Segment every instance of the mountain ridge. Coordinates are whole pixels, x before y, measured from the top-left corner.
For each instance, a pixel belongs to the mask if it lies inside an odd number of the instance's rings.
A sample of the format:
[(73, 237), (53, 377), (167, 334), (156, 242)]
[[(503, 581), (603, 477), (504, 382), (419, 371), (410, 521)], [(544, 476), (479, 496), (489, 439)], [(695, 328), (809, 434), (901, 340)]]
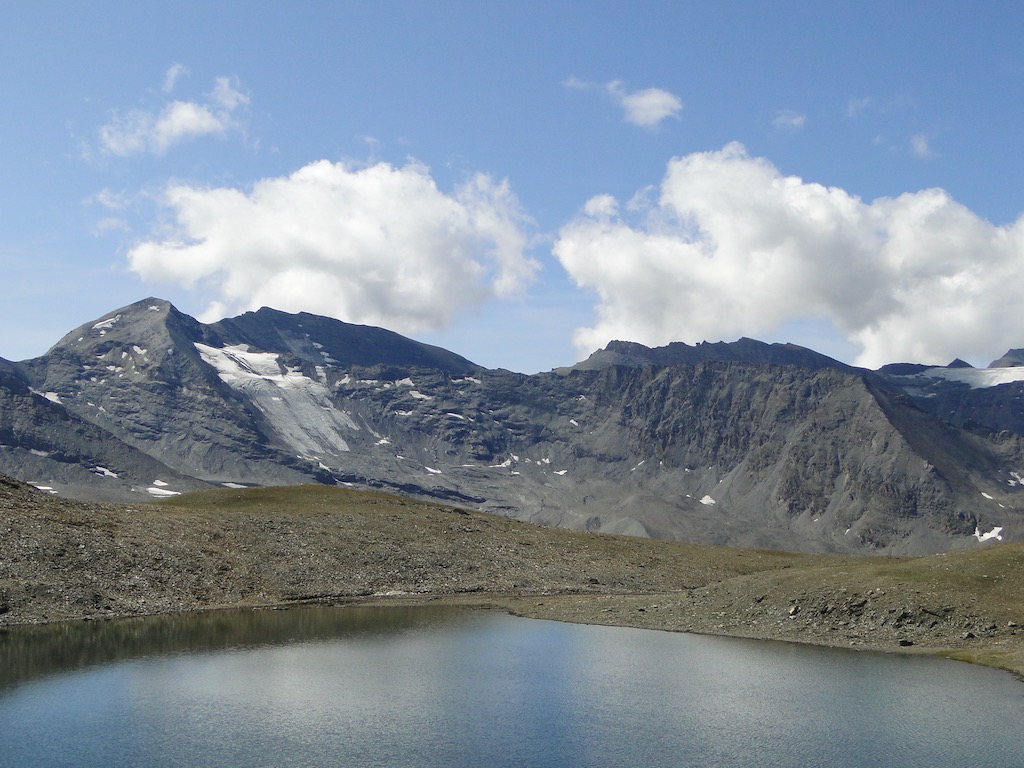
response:
[[(968, 547), (999, 537), (1011, 540), (1024, 534), (1022, 425), (988, 402), (1015, 398), (1021, 383), (976, 388), (981, 369), (858, 369), (797, 345), (740, 341), (652, 347), (616, 341), (576, 366), (530, 375), (483, 368), (458, 355), (381, 329), (265, 308), (209, 324), (200, 323), (161, 299), (148, 298), (107, 314), (70, 332), (41, 357), (19, 363), (0, 362), (0, 404), (8, 402), (1, 425), (18, 424), (0, 440), (0, 471), (74, 496), (128, 499), (176, 494), (199, 487), (320, 483), (396, 491), (415, 497), (441, 499), (541, 524), (697, 542), (819, 551), (915, 554)], [(76, 430), (84, 437), (56, 458), (43, 447)], [(934, 406), (958, 402), (946, 419)]]

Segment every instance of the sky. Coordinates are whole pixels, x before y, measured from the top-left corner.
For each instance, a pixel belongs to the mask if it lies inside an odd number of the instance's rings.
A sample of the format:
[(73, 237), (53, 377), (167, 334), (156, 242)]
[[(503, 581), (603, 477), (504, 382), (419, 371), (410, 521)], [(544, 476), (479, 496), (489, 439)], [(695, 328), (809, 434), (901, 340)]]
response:
[(615, 338), (656, 345), (751, 338), (800, 344), (850, 363), (874, 367), (899, 360), (943, 365), (958, 357), (980, 366), (1024, 344), (1024, 44), (1024, 13), (1015, 2), (611, 2), (606, 0), (489, 2), (40, 2), (8, 4), (0, 32), (0, 357), (17, 361), (39, 356), (75, 327), (152, 295), (205, 322), (266, 306), (380, 326), (453, 351), (481, 365), (530, 373), (573, 364)]

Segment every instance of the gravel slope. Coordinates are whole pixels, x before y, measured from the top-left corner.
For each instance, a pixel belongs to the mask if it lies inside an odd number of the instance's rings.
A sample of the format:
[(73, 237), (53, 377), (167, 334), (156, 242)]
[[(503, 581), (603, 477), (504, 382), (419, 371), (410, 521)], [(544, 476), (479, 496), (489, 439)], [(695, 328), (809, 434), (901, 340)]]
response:
[(495, 607), (542, 618), (912, 652), (939, 653), (1024, 672), (1024, 601), (1018, 588), (1024, 578), (1024, 545), (987, 544), (972, 551), (910, 559), (839, 557), (708, 547), (539, 527), (481, 513), (385, 495), (317, 486), (214, 491), (134, 506), (87, 504), (60, 499), (0, 476), (0, 626), (200, 610), (233, 606), (276, 606), (310, 603), (386, 602), (396, 604), (427, 601)]

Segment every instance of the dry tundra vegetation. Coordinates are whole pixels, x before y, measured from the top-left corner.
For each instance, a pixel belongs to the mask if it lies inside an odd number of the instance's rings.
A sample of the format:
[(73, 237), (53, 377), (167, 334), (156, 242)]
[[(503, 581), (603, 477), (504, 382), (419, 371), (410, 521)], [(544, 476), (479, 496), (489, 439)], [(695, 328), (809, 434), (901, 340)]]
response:
[(968, 551), (905, 559), (801, 554), (704, 546), (539, 527), (475, 511), (377, 493), (319, 486), (219, 490), (137, 505), (109, 505), (68, 501), (0, 476), (0, 639), (40, 629), (24, 626), (236, 607), (280, 607), (314, 604), (458, 605), (497, 608), (530, 617), (947, 656), (1024, 673), (1024, 603), (1020, 587), (1024, 573), (1024, 545), (987, 543)]

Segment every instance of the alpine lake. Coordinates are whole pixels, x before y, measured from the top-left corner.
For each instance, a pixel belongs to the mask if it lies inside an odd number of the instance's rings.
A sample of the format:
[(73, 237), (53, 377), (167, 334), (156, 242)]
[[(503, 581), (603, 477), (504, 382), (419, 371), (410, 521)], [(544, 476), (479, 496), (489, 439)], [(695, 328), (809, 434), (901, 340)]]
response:
[(1020, 766), (1024, 752), (1024, 683), (1006, 673), (947, 660), (622, 628), (577, 625), (512, 617), (498, 611), (432, 607), (310, 607), (287, 610), (233, 611), (9, 628), (0, 632), (0, 765), (46, 767), (253, 766), (514, 767), (693, 766)]

